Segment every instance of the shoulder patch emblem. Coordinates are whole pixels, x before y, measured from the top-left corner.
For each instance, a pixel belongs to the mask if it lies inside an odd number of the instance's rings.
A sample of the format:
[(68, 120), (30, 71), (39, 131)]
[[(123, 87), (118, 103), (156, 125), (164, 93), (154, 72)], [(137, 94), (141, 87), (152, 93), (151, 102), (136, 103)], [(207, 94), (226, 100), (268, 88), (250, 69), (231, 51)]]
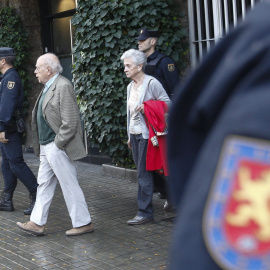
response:
[(225, 141), (216, 172), (215, 177), (204, 213), (203, 224), (203, 232), (207, 248), (215, 261), (220, 265), (222, 269), (231, 270), (266, 270), (270, 269), (270, 142), (238, 136), (230, 136)]
[(171, 72), (175, 70), (175, 65), (173, 64), (168, 64), (168, 70)]
[(7, 88), (9, 89), (13, 89), (15, 85), (15, 82), (9, 81), (8, 80)]

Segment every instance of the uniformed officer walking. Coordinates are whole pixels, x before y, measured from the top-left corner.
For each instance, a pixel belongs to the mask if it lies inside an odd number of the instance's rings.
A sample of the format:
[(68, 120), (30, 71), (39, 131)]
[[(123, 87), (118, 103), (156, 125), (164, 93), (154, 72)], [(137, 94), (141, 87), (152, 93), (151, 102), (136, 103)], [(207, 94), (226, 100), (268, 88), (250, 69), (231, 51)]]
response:
[(22, 143), (21, 139), (23, 130), (23, 126), (19, 125), (23, 123), (22, 116), (23, 97), (24, 95), (22, 83), (17, 72), (14, 68), (13, 65), (15, 58), (15, 53), (13, 49), (8, 47), (0, 47), (0, 71), (2, 74), (0, 88), (0, 145), (2, 157), (2, 164), (1, 164), (4, 181), (4, 188), (0, 203), (0, 211), (7, 211), (9, 212), (14, 211), (13, 201), (12, 200), (15, 189), (17, 185), (17, 177), (26, 187), (30, 194), (30, 205), (28, 209), (24, 210), (24, 215), (30, 215), (32, 211), (36, 198), (37, 182), (36, 178), (30, 169), (24, 161), (22, 151)]
[(138, 41), (138, 49), (144, 52), (147, 57), (147, 63), (145, 69), (145, 74), (150, 75), (156, 78), (162, 85), (166, 91), (169, 97), (172, 98), (173, 91), (180, 81), (179, 74), (175, 64), (174, 60), (168, 56), (162, 54), (156, 50), (156, 46), (158, 41), (159, 33), (158, 31), (142, 29), (139, 36), (136, 38)]

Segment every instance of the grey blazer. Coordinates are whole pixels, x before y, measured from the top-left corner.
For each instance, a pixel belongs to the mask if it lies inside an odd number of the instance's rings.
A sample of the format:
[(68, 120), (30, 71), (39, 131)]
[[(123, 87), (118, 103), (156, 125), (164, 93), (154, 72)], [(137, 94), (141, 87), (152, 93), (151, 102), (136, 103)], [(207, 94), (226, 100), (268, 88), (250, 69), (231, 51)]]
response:
[[(141, 105), (144, 101), (152, 100), (156, 100), (163, 101), (169, 106), (171, 102), (165, 90), (159, 81), (153, 77), (148, 75), (145, 75), (144, 80), (142, 86), (142, 90), (140, 98), (138, 102), (137, 106)], [(142, 136), (145, 140), (149, 138), (149, 131), (147, 125), (145, 121), (144, 115), (140, 113), (139, 115), (142, 132)], [(130, 96), (130, 92), (133, 86), (133, 81), (128, 85), (127, 90), (127, 127), (128, 139), (130, 136), (129, 132), (130, 118), (130, 114), (128, 105), (128, 101)]]
[[(65, 150), (71, 160), (75, 160), (80, 159), (86, 156), (86, 153), (83, 141), (82, 129), (79, 115), (79, 111), (76, 97), (73, 86), (69, 80), (59, 74), (48, 90), (43, 102), (42, 109), (44, 119), (56, 134), (54, 142), (59, 149)], [(37, 118), (37, 113), (38, 105), (42, 92), (41, 92), (37, 100), (32, 113), (33, 147), (36, 155), (39, 156), (40, 152), (40, 148), (38, 135)]]

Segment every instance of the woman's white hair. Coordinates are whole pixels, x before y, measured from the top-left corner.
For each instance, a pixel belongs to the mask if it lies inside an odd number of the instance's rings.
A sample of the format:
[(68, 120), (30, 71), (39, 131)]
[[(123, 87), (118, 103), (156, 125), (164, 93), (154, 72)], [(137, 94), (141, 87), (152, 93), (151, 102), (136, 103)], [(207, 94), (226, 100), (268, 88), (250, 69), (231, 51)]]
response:
[(51, 68), (53, 73), (60, 73), (60, 75), (63, 71), (63, 69), (60, 63), (59, 59), (55, 54), (51, 53), (46, 53), (44, 58), (44, 64), (50, 67)]
[(144, 69), (147, 59), (144, 53), (138, 50), (134, 49), (128, 49), (130, 50), (125, 51), (121, 57), (120, 59), (123, 61), (125, 60), (123, 59), (131, 58), (134, 64), (137, 66), (142, 64)]

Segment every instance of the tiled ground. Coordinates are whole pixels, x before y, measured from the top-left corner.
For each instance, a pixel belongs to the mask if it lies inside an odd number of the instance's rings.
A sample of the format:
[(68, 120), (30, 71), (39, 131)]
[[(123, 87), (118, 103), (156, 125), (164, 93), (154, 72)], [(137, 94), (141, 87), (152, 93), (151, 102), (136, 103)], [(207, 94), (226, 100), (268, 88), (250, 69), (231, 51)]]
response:
[[(0, 269), (101, 269), (105, 270), (120, 269), (124, 270), (129, 269), (149, 270), (154, 269), (167, 269), (167, 258), (171, 232), (173, 225), (171, 221), (172, 213), (165, 213), (162, 208), (165, 200), (158, 199), (157, 193), (154, 195), (155, 221), (151, 224), (136, 226), (127, 226), (126, 221), (134, 216), (137, 210), (136, 201), (137, 184), (125, 180), (104, 176), (101, 166), (78, 162), (78, 178), (86, 198), (95, 228), (93, 233), (75, 237), (65, 237), (65, 231), (71, 228), (71, 224), (61, 191), (58, 185), (50, 211), (45, 236), (37, 237), (27, 234), (16, 227), (16, 221), (25, 222), (30, 218), (23, 215), (23, 210), (29, 204), (27, 191), (20, 181), (14, 194), (14, 203), (15, 211), (10, 213), (6, 212), (0, 212)], [(25, 153), (25, 160), (36, 175), (39, 163), (38, 158), (30, 153)], [(2, 191), (3, 181), (1, 174), (0, 188)]]

